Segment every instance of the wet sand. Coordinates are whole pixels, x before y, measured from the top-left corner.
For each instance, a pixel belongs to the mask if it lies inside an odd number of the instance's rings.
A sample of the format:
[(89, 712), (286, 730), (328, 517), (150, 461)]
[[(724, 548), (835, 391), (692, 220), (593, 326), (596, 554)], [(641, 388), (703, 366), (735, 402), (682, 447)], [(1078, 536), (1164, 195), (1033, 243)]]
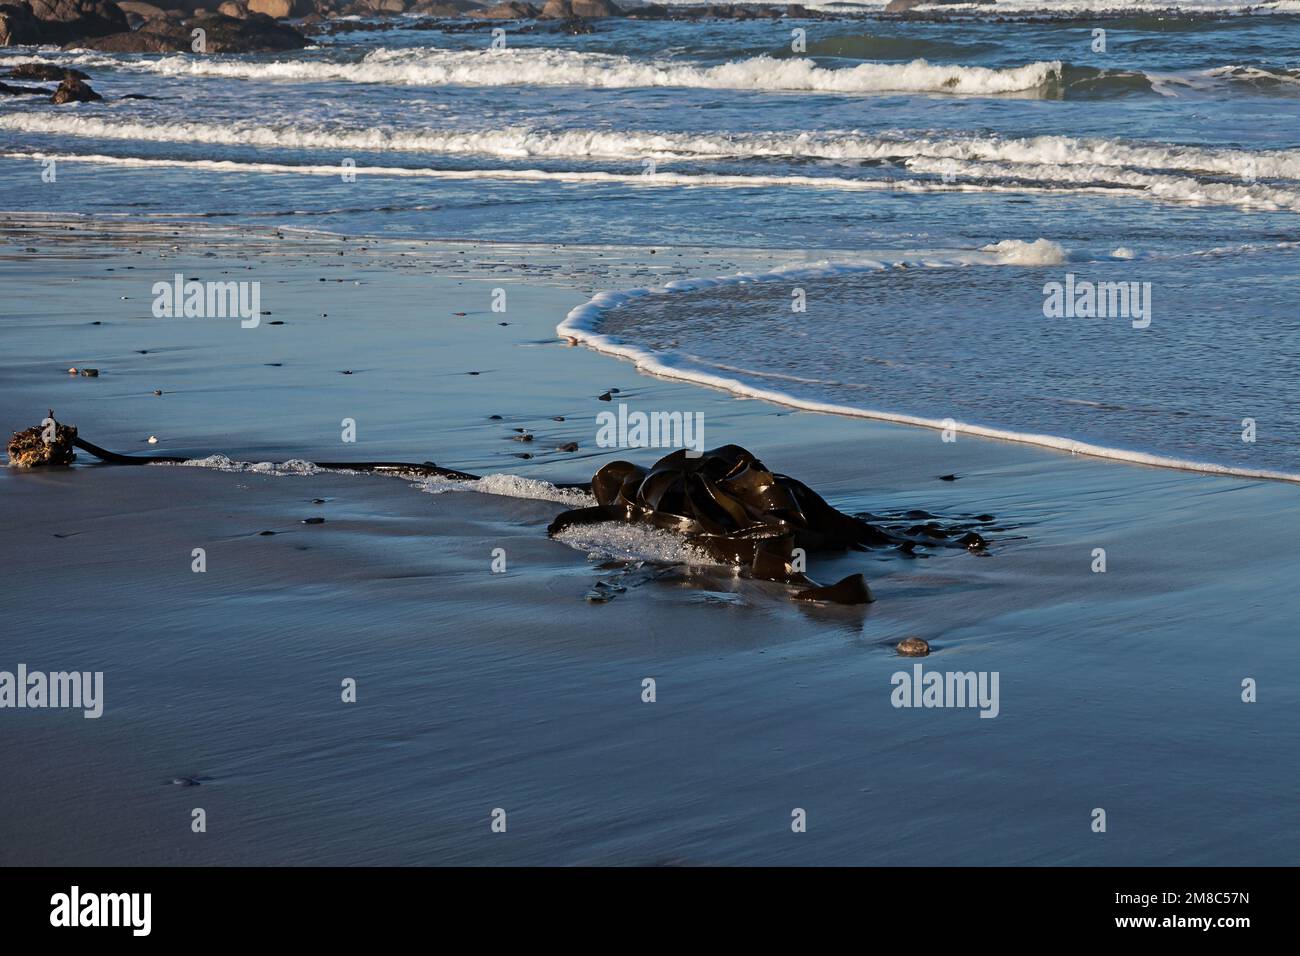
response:
[[(595, 290), (762, 265), (763, 254), (534, 248), (375, 243), (214, 231), (171, 236), (48, 221), (6, 235), (0, 254), (0, 421), (11, 430), (37, 423), (48, 407), (112, 450), (270, 461), (394, 458), (546, 480), (584, 480), (605, 460), (659, 455), (594, 448), (597, 396), (612, 387), (631, 407), (702, 412), (707, 444), (740, 443), (848, 511), (925, 509), (943, 515), (994, 513), (1005, 527), (986, 558), (955, 551), (912, 561), (860, 553), (811, 564), (823, 581), (862, 569), (878, 600), (864, 610), (795, 605), (786, 588), (680, 563), (671, 540), (593, 532), (588, 549), (547, 539), (544, 529), (563, 504), (344, 474), (278, 475), (188, 467), (77, 467), (56, 474), (0, 469), (2, 668), (103, 670), (106, 708), (98, 721), (71, 711), (0, 710), (0, 864), (698, 864), (1291, 864), (1300, 856), (1292, 794), (1298, 738), (1294, 582), (1300, 561), (1293, 486), (1138, 467), (897, 425), (806, 413), (636, 374), (630, 365), (555, 340), (554, 324)], [(913, 668), (892, 646), (913, 633), (934, 646), (925, 669), (999, 672), (1001, 711), (893, 708), (891, 674)], [(171, 275), (260, 280), (264, 324), (152, 318), (149, 287)], [(627, 588), (606, 604), (583, 600), (602, 578)], [(1259, 682), (1259, 704), (1240, 701), (1245, 677)], [(341, 443), (341, 419), (356, 419), (358, 442)], [(190, 832), (193, 808), (207, 810), (207, 833)], [(357, 703), (340, 701), (340, 681), (357, 680)], [(791, 833), (792, 809), (807, 810), (807, 833)], [(507, 833), (490, 831), (492, 809), (507, 810)], [(511, 437), (520, 426), (536, 433), (525, 453)], [(1090, 831), (1095, 807), (1107, 810), (1107, 833)], [(1107, 573), (1090, 571), (1096, 547), (1107, 549)], [(192, 549), (206, 549), (207, 572), (191, 571)], [(507, 312), (490, 311), (495, 288), (507, 290)], [(491, 573), (493, 549), (505, 549), (507, 572)], [(96, 380), (66, 375), (83, 364), (102, 370)], [(656, 702), (641, 701), (644, 678), (656, 679)], [(619, 549), (659, 561), (608, 561)]]

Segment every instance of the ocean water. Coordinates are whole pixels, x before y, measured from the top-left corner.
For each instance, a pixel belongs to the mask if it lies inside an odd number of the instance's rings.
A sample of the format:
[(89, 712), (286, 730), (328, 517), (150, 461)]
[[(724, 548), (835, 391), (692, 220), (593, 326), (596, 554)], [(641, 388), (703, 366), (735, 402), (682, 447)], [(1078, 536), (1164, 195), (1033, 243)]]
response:
[[(1296, 4), (1189, 3), (1184, 17), (1107, 3), (1012, 3), (945, 10), (956, 18), (934, 23), (875, 19), (688, 23), (599, 21), (588, 36), (507, 24), (503, 48), (493, 50), (491, 28), (344, 32), (296, 54), (139, 56), (45, 49), (5, 49), (0, 68), (35, 60), (85, 69), (106, 102), (56, 108), (33, 97), (0, 100), (0, 209), (168, 220), (211, 219), (357, 236), (777, 250), (789, 268), (715, 283), (685, 265), (666, 290), (616, 290), (557, 322), (562, 332), (638, 360), (645, 368), (810, 408), (891, 418), (1144, 461), (1255, 475), (1299, 477), (1296, 366), (1300, 334), (1294, 296), (1300, 199), (1300, 20)], [(1045, 314), (1052, 284), (1114, 283), (1132, 298), (1107, 315)]]

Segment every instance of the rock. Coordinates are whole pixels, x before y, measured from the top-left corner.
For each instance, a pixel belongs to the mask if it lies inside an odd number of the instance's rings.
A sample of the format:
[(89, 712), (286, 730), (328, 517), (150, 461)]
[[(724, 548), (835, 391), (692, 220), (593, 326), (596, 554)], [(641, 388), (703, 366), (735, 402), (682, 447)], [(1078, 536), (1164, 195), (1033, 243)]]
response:
[(145, 21), (152, 19), (162, 19), (166, 17), (166, 12), (161, 8), (149, 3), (141, 2), (141, 0), (122, 0), (118, 5), (129, 17), (134, 16)]
[(34, 15), (39, 20), (43, 43), (65, 43), (78, 39), (100, 37), (127, 30), (129, 26), (126, 14), (111, 0), (26, 0)]
[[(51, 102), (55, 104), (63, 104), (71, 102), (93, 102), (100, 101), (104, 98), (81, 80), (73, 77), (62, 81), (51, 98)], [(83, 370), (81, 374), (86, 375), (90, 370)]]
[(25, 45), (32, 45), (41, 43), (43, 39), (42, 26), (27, 3), (16, 4), (0, 4), (0, 46)]
[(940, 6), (962, 4), (975, 4), (990, 5), (994, 4), (996, 0), (891, 0), (884, 9), (884, 13), (903, 13), (921, 5), (934, 6)]
[(308, 45), (307, 39), (294, 29), (271, 18), (254, 12), (250, 5), (250, 15), (243, 20), (217, 14), (193, 18), (186, 23), (187, 29), (202, 28), (207, 32), (207, 52), (218, 53), (268, 52), (301, 49)]
[(435, 17), (458, 18), (466, 15), (473, 11), (482, 10), (484, 5), (471, 0), (418, 0), (408, 8), (408, 12), (417, 13)]
[(86, 48), (108, 52), (191, 52), (193, 43), (192, 30), (198, 28), (205, 30), (205, 52), (210, 53), (272, 52), (304, 48), (309, 42), (299, 32), (264, 15), (253, 13), (244, 20), (220, 14), (209, 14), (193, 17), (183, 23), (166, 20), (150, 20), (139, 30), (97, 39), (80, 44)]
[(557, 19), (566, 20), (575, 17), (590, 19), (622, 16), (624, 12), (609, 0), (548, 0), (539, 15), (539, 19)]
[(930, 652), (930, 648), (927, 642), (918, 637), (912, 636), (906, 638), (897, 645), (896, 649), (899, 654), (903, 656), (927, 656)]
[(79, 70), (41, 63), (23, 63), (12, 68), (9, 73), (10, 78), (21, 79), (44, 80), (61, 80), (66, 78), (89, 79), (89, 75)]
[(532, 19), (537, 17), (539, 13), (538, 8), (521, 0), (505, 0), (507, 1), (484, 10), (469, 11), (468, 16), (475, 19), (509, 20), (516, 19)]
[(237, 19), (245, 19), (249, 16), (250, 11), (247, 5), (239, 0), (226, 0), (218, 6), (217, 10), (218, 14)]
[(286, 19), (304, 16), (315, 11), (315, 6), (306, 0), (247, 0), (247, 8), (249, 13), (259, 13), (275, 19)]
[(54, 91), (46, 88), (19, 86), (12, 86), (6, 83), (0, 82), (0, 95), (43, 95), (48, 96), (52, 95)]
[(163, 53), (191, 51), (192, 37), (182, 24), (168, 20), (152, 20), (146, 22), (137, 30), (75, 43), (69, 45), (99, 51), (121, 53)]

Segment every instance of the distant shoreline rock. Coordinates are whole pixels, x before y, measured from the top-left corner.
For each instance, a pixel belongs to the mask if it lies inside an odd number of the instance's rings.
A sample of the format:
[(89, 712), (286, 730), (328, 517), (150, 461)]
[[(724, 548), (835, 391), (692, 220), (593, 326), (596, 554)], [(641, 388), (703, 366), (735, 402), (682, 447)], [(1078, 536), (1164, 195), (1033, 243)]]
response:
[(279, 52), (307, 47), (307, 39), (292, 27), (258, 11), (258, 7), (279, 3), (292, 10), (313, 11), (312, 0), (228, 0), (220, 5), (228, 12), (213, 13), (194, 5), (191, 15), (180, 9), (165, 10), (151, 3), (126, 0), (124, 7), (110, 0), (13, 0), (0, 3), (0, 46), (56, 44), (66, 49), (77, 48), (126, 53), (156, 53), (191, 52), (194, 28), (205, 30), (205, 51), (211, 53)]
[[(594, 32), (590, 21), (615, 18), (670, 21), (794, 19), (828, 21), (901, 21), (960, 22), (978, 18), (1021, 23), (1059, 22), (1085, 18), (1090, 22), (1127, 15), (1123, 7), (1100, 12), (1021, 9), (1000, 13), (996, 0), (890, 0), (883, 8), (823, 10), (809, 8), (799, 3), (645, 3), (635, 6), (628, 0), (442, 0), (139, 0), (0, 0), (0, 46), (52, 44), (114, 52), (190, 52), (188, 32), (195, 24), (208, 30), (207, 52), (237, 53), (290, 51), (307, 45), (304, 35), (393, 30), (392, 17), (403, 17), (402, 29), (457, 32), (490, 28), (494, 22), (535, 21), (522, 29), (582, 33)], [(1190, 20), (1214, 20), (1227, 15), (1210, 11), (1182, 11), (1173, 7), (1140, 9)], [(253, 24), (244, 30), (230, 25), (231, 21)], [(976, 4), (976, 10), (956, 8), (963, 4)], [(183, 26), (188, 39), (180, 41)]]
[(46, 44), (63, 44), (75, 38), (101, 36), (129, 29), (128, 19), (123, 10), (110, 0), (13, 0), (0, 4), (0, 46)]
[(997, 0), (890, 0), (884, 9), (884, 13), (898, 13), (907, 12), (918, 6), (941, 6), (965, 4), (994, 5)]
[(202, 14), (183, 19), (152, 19), (145, 22), (139, 29), (67, 44), (64, 48), (82, 48), (105, 52), (126, 53), (158, 53), (191, 52), (194, 28), (205, 31), (205, 52), (213, 53), (277, 52), (300, 49), (308, 45), (308, 40), (298, 31), (263, 14), (251, 12), (245, 17), (239, 18), (217, 13)]
[(63, 80), (52, 96), (51, 102), (57, 105), (72, 102), (93, 102), (102, 101), (103, 97), (83, 81), (76, 78), (68, 78)]

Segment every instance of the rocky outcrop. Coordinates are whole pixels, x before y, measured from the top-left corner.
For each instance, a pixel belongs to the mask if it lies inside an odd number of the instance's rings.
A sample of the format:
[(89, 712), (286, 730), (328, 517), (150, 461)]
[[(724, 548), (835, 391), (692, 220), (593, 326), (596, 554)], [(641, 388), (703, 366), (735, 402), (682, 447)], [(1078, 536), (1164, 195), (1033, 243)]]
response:
[(129, 18), (135, 17), (143, 21), (151, 19), (161, 19), (166, 17), (166, 12), (158, 6), (138, 0), (122, 0), (117, 4)]
[(275, 19), (286, 19), (302, 17), (315, 11), (315, 5), (308, 0), (247, 0), (247, 8), (250, 13), (259, 13)]
[(588, 19), (623, 16), (623, 11), (609, 0), (548, 0), (539, 15), (543, 19), (559, 19), (566, 20), (576, 17)]
[(35, 44), (40, 42), (40, 24), (27, 4), (0, 4), (0, 46)]
[(43, 42), (52, 43), (65, 43), (73, 39), (104, 36), (129, 29), (126, 13), (111, 0), (26, 0), (39, 23)]
[(217, 13), (226, 16), (237, 19), (246, 19), (250, 13), (248, 6), (240, 0), (226, 0), (217, 7)]
[(941, 6), (970, 3), (988, 5), (994, 4), (996, 0), (891, 0), (884, 9), (884, 13), (899, 13), (906, 12), (916, 7), (924, 5), (929, 6)]
[(89, 75), (79, 70), (45, 63), (23, 63), (15, 66), (9, 71), (8, 76), (15, 79), (40, 80), (44, 81), (53, 80), (61, 80), (69, 78), (89, 79)]
[(53, 91), (47, 89), (32, 87), (9, 85), (0, 80), (0, 95), (43, 95), (50, 96)]
[(408, 8), (408, 12), (418, 13), (430, 16), (454, 18), (464, 16), (474, 11), (482, 10), (484, 5), (473, 0), (418, 0)]
[(214, 53), (271, 52), (300, 49), (308, 45), (306, 38), (292, 27), (277, 22), (271, 18), (250, 11), (250, 15), (243, 20), (217, 14), (212, 14), (191, 18), (186, 24), (187, 29), (202, 28), (206, 31), (207, 52)]
[(143, 53), (188, 52), (192, 50), (194, 28), (202, 29), (205, 33), (204, 53), (221, 53), (276, 52), (304, 48), (309, 42), (299, 32), (262, 14), (250, 14), (245, 20), (219, 14), (204, 14), (192, 17), (182, 22), (167, 20), (149, 20), (138, 30), (77, 43), (81, 47), (108, 52), (139, 52)]
[(52, 97), (51, 102), (55, 104), (62, 104), (72, 102), (93, 102), (103, 100), (102, 96), (81, 80), (76, 78), (69, 78), (62, 81)]
[(522, 19), (532, 19), (537, 17), (540, 11), (534, 6), (521, 0), (505, 0), (507, 1), (483, 10), (469, 11), (468, 16), (475, 19), (507, 20)]
[(106, 52), (121, 53), (156, 53), (187, 52), (191, 51), (192, 37), (181, 22), (170, 20), (151, 20), (145, 22), (138, 30), (82, 41), (76, 41), (69, 46)]

